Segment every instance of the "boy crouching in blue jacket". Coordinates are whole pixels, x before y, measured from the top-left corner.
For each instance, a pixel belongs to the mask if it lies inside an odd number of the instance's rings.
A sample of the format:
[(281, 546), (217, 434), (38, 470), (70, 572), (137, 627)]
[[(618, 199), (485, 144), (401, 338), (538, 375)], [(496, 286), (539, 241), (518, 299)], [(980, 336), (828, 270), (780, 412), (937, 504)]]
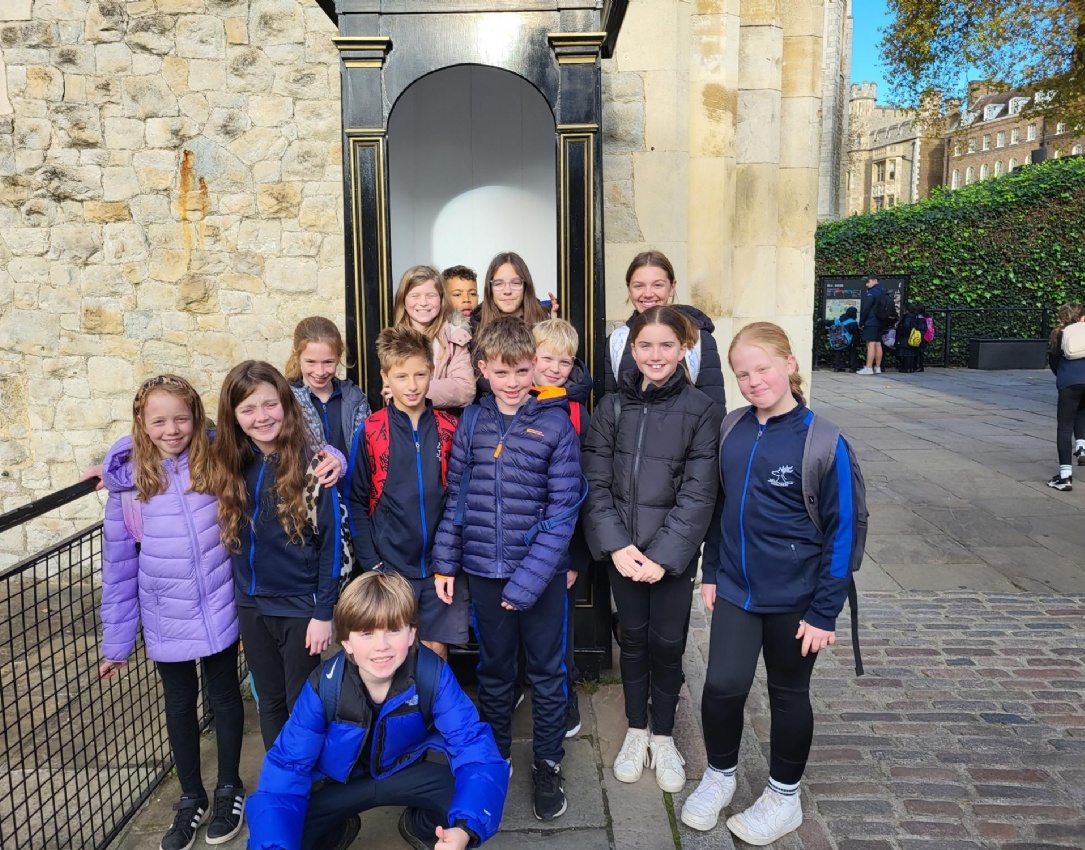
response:
[[(403, 576), (370, 571), (352, 582), (344, 591), (334, 611), (334, 633), (344, 649), (314, 671), (264, 763), (257, 792), (248, 800), (249, 850), (318, 850), (348, 847), (360, 829), (359, 812), (385, 806), (407, 806), (399, 820), (399, 832), (411, 847), (456, 850), (477, 846), (497, 833), (507, 792), (509, 767), (499, 754), (490, 727), (480, 721), (476, 710), (445, 663), (416, 640), (417, 607), (412, 589)], [(428, 749), (444, 753), (448, 762), (423, 760)]]

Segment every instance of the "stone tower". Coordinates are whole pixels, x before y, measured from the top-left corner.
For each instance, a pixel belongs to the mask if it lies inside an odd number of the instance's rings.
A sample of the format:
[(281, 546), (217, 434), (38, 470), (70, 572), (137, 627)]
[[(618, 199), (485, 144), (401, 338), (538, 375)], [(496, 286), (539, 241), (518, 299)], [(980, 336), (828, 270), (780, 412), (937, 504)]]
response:
[(852, 25), (851, 0), (825, 0), (824, 47), (824, 82), (822, 94), (822, 127), (818, 211), (819, 221), (836, 219), (844, 215), (845, 196), (843, 175), (847, 166), (847, 143), (849, 132), (849, 105), (848, 101), (852, 48)]

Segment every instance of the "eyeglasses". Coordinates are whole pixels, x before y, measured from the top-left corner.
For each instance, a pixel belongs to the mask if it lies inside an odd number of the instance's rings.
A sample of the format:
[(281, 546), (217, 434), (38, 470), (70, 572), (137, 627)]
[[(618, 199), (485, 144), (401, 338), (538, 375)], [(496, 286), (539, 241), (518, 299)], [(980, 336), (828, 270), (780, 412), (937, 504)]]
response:
[(514, 291), (521, 291), (524, 287), (524, 280), (517, 278), (509, 280), (503, 280), (495, 279), (490, 281), (490, 284), (493, 289), (506, 289)]

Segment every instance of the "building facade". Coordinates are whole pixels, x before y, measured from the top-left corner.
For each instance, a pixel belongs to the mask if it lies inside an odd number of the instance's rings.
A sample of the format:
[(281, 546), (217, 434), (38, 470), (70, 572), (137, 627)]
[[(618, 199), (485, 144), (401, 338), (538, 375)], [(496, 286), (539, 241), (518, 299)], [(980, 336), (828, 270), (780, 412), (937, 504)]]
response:
[(826, 0), (825, 5), (822, 111), (822, 128), (818, 210), (818, 221), (837, 219), (846, 213), (845, 175), (847, 170), (850, 109), (850, 84), (853, 25), (850, 0)]

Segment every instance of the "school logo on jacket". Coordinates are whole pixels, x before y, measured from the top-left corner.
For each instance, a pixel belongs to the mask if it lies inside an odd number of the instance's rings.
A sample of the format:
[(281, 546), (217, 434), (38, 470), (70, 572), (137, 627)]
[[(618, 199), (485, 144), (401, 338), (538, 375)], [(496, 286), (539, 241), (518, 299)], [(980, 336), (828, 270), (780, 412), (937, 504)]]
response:
[(769, 479), (768, 483), (773, 486), (780, 487), (788, 487), (794, 484), (796, 480), (786, 477), (794, 474), (794, 467), (785, 465), (772, 472), (772, 478)]

